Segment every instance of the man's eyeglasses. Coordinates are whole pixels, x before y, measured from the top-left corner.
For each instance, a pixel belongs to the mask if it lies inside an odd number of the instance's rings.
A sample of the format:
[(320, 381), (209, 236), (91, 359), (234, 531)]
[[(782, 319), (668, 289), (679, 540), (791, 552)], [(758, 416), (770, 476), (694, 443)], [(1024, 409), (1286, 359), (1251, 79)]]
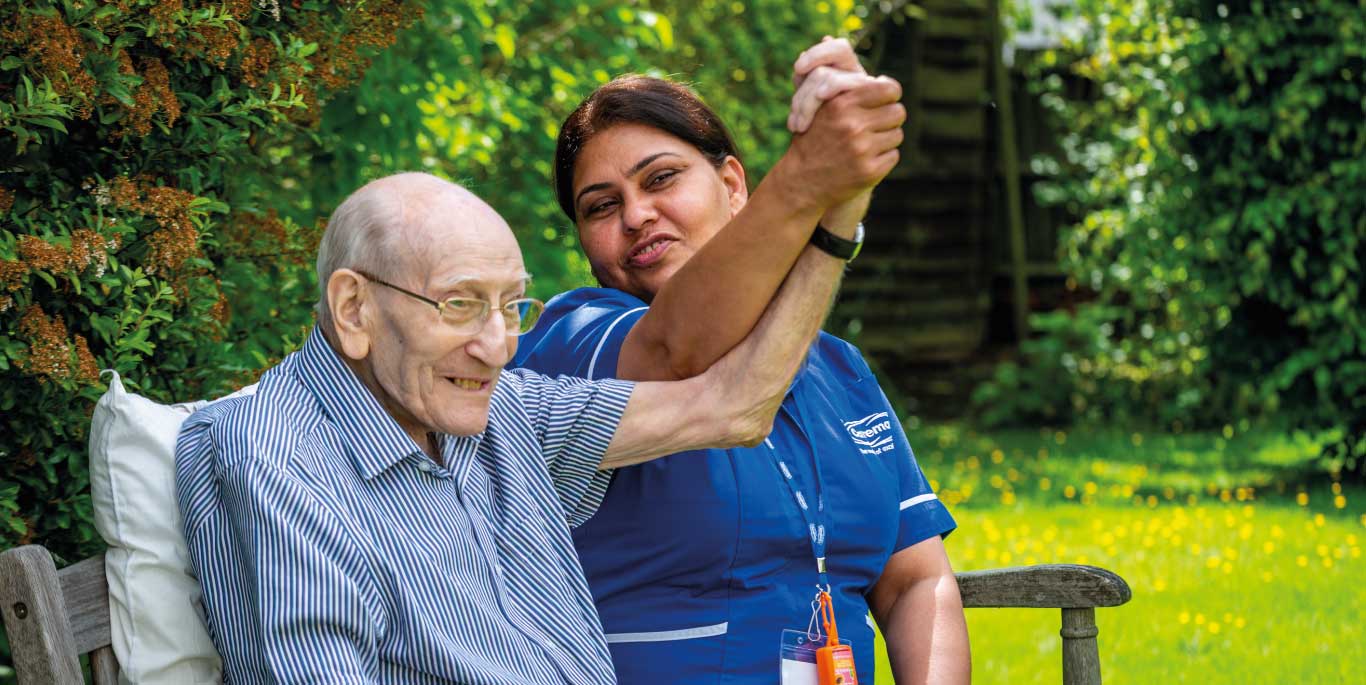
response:
[[(442, 301), (435, 300), (372, 276), (364, 271), (352, 269), (370, 281), (398, 291), (435, 307), (443, 320), (461, 334), (473, 334), (482, 330), (494, 306), (486, 300), (477, 298), (452, 298)], [(519, 298), (505, 303), (498, 307), (503, 317), (507, 334), (514, 336), (524, 335), (532, 330), (544, 309), (544, 303), (534, 298)]]

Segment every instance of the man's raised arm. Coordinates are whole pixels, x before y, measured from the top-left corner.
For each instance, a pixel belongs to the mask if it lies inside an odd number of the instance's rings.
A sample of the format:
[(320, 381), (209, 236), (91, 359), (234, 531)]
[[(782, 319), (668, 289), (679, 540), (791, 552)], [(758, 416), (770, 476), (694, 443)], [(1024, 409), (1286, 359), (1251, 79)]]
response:
[(766, 437), (788, 387), (824, 319), (846, 263), (813, 247), (806, 247), (751, 334), (702, 375), (678, 382), (638, 382), (601, 464), (604, 469), (644, 462), (659, 456), (694, 449), (758, 444)]

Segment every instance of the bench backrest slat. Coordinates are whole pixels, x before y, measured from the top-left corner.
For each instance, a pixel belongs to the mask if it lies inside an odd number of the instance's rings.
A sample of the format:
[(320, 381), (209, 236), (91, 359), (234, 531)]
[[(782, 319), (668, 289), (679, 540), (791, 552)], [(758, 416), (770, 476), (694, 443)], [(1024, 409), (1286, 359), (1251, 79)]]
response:
[(86, 559), (63, 569), (58, 573), (69, 623), (77, 652), (86, 653), (111, 644), (111, 630), (108, 586), (105, 575), (104, 554)]

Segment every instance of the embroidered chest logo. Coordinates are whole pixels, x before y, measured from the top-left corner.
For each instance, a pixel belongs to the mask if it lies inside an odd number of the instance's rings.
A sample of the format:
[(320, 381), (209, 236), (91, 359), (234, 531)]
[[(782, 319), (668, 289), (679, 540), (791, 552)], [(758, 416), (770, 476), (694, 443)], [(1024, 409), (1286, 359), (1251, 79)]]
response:
[(879, 412), (856, 420), (843, 422), (845, 427), (861, 453), (868, 455), (878, 455), (893, 449), (894, 444), (891, 422), (887, 412)]

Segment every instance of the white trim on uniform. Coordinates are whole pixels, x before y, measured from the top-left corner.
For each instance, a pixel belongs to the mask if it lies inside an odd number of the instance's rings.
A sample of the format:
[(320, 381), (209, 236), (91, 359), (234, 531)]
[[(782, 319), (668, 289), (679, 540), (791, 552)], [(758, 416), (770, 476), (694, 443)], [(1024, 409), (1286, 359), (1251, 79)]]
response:
[(935, 493), (927, 493), (904, 500), (900, 503), (900, 510), (904, 510), (910, 507), (929, 501), (939, 499)]
[(728, 621), (717, 624), (676, 630), (648, 632), (616, 633), (606, 633), (605, 638), (607, 643), (658, 642), (693, 639), (723, 635), (728, 632)]
[(648, 306), (636, 308), (629, 310), (622, 314), (609, 325), (596, 347), (591, 358), (586, 377), (589, 380), (594, 380), (594, 375), (596, 363), (601, 352), (606, 342), (614, 328), (625, 318), (633, 313), (648, 309)]

